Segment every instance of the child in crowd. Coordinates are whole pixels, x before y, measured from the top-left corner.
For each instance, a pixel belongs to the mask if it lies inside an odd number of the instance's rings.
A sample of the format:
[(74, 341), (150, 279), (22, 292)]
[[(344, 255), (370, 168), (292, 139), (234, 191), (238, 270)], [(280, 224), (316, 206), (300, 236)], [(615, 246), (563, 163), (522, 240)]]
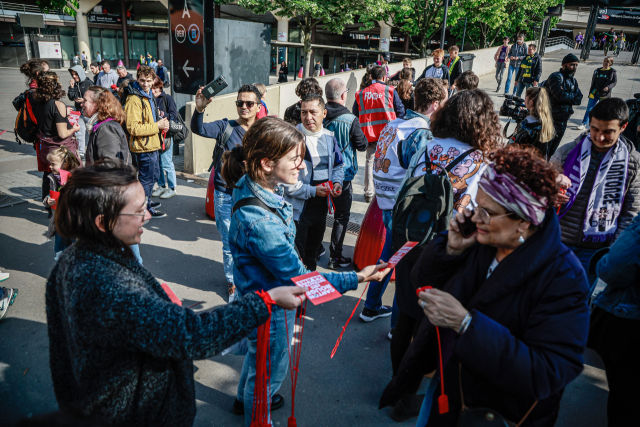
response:
[[(43, 204), (47, 207), (55, 209), (56, 199), (51, 197), (51, 191), (59, 192), (63, 185), (60, 171), (70, 172), (81, 165), (77, 158), (68, 148), (62, 146), (50, 152), (47, 156), (47, 160), (50, 164), (51, 173), (48, 176), (48, 193), (43, 200)], [(55, 212), (51, 212), (49, 216), (50, 221), (47, 236), (49, 238), (55, 235), (54, 251), (55, 255), (54, 259), (57, 260), (61, 253), (72, 244), (71, 240), (63, 238), (55, 232)]]
[(267, 116), (269, 114), (267, 106), (264, 100), (264, 99), (266, 92), (266, 87), (264, 84), (260, 83), (253, 83), (253, 86), (257, 88), (261, 95), (261, 99), (260, 101), (261, 103), (263, 108), (260, 109), (256, 115), (256, 120), (260, 119)]

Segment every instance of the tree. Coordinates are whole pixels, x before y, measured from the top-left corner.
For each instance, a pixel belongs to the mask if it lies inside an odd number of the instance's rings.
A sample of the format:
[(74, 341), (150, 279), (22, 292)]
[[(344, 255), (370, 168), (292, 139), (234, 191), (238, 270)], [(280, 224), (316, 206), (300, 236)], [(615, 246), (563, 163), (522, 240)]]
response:
[(76, 16), (76, 10), (79, 6), (78, 0), (35, 0), (38, 6), (42, 12), (47, 13), (51, 10), (62, 10), (66, 14), (70, 16)]
[[(384, 7), (384, 1), (372, 0), (358, 0), (347, 3), (343, 0), (237, 0), (238, 5), (258, 14), (273, 12), (279, 17), (295, 19), (300, 28), (304, 54), (304, 68), (305, 76), (309, 76), (311, 68), (311, 37), (314, 26), (321, 25), (326, 29), (335, 33), (342, 33), (345, 25), (353, 23), (356, 15), (366, 14), (371, 16), (380, 14)], [(229, 3), (229, 0), (215, 0), (219, 4)]]

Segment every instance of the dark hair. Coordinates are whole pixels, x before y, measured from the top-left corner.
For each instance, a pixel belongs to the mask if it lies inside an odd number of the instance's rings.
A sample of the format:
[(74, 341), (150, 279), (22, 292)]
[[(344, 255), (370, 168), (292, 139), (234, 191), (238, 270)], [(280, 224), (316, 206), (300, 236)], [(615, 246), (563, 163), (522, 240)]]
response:
[(253, 93), (256, 97), (257, 102), (261, 102), (261, 95), (259, 90), (252, 84), (243, 84), (237, 92), (239, 96), (240, 93)]
[(142, 76), (153, 79), (157, 76), (156, 75), (152, 67), (144, 65), (143, 65), (138, 68), (136, 76), (136, 80)]
[(455, 80), (454, 84), (459, 91), (472, 90), (477, 89), (479, 83), (479, 79), (477, 75), (471, 70), (467, 70), (460, 74)]
[(411, 80), (411, 79), (413, 76), (413, 72), (411, 68), (403, 68), (399, 73), (399, 78), (402, 80)]
[(106, 64), (110, 66), (111, 66), (110, 62), (106, 59), (103, 60), (99, 63), (104, 66)]
[(27, 81), (28, 85), (32, 80), (36, 80), (39, 73), (44, 71), (44, 64), (48, 64), (48, 62), (39, 58), (35, 58), (28, 61), (20, 66), (20, 72), (26, 76), (28, 80)]
[(532, 43), (533, 44), (529, 44), (529, 47), (533, 47), (535, 51), (536, 49), (537, 51), (537, 45)]
[(245, 134), (242, 145), (236, 147), (232, 150), (225, 152), (223, 156), (222, 177), (229, 186), (236, 188), (236, 184), (240, 179), (245, 174), (254, 181), (260, 183), (266, 178), (261, 163), (264, 158), (276, 162), (297, 146), (301, 144), (304, 156), (305, 144), (305, 138), (302, 132), (292, 125), (274, 117), (266, 117), (255, 122)]
[(319, 106), (323, 109), (325, 108), (325, 104), (324, 100), (322, 96), (317, 94), (309, 94), (302, 99), (303, 104), (305, 102), (312, 102), (317, 101)]
[(492, 161), (497, 172), (503, 174), (507, 172), (516, 178), (516, 182), (526, 185), (536, 196), (547, 198), (547, 208), (552, 207), (558, 194), (559, 185), (556, 181), (557, 173), (553, 166), (540, 157), (537, 150), (531, 146), (523, 147), (516, 144), (512, 144), (492, 152), (488, 156), (489, 160)]
[(37, 86), (35, 97), (37, 101), (41, 103), (45, 103), (52, 99), (59, 100), (65, 96), (65, 92), (62, 88), (61, 84), (59, 83), (58, 76), (54, 71), (44, 71), (39, 73), (36, 80), (38, 88)]
[(97, 62), (92, 62), (90, 65), (90, 67), (96, 67), (100, 68), (100, 64)]
[(295, 90), (295, 94), (301, 99), (307, 95), (313, 93), (323, 96), (323, 91), (318, 82), (315, 78), (311, 77), (307, 77), (302, 79), (298, 85)]
[(364, 89), (370, 82), (371, 80), (371, 70), (377, 65), (374, 63), (368, 65), (367, 64), (365, 73), (362, 78), (360, 86), (360, 90)]
[(596, 104), (590, 112), (588, 117), (593, 120), (593, 118), (604, 121), (618, 120), (620, 128), (629, 122), (629, 110), (625, 101), (620, 98), (605, 98)]
[(377, 80), (379, 81), (383, 79), (386, 74), (386, 72), (385, 68), (375, 65), (372, 69), (370, 73), (371, 75), (371, 79), (373, 80)]
[(487, 153), (502, 141), (501, 128), (498, 116), (494, 110), (494, 105), (489, 95), (479, 89), (459, 92), (448, 100), (443, 107), (437, 110), (432, 117), (432, 124), (431, 129), (434, 136), (440, 138), (455, 138)]
[[(119, 215), (127, 202), (123, 194), (127, 187), (138, 182), (136, 169), (132, 166), (118, 160), (105, 158), (98, 161), (94, 165), (76, 169), (62, 188), (56, 211), (56, 231), (65, 238), (92, 241), (111, 248), (122, 249), (128, 254), (133, 257), (130, 247), (113, 235), (113, 230)], [(95, 218), (103, 214), (104, 233), (95, 225)]]
[(393, 83), (397, 83), (397, 87), (398, 95), (399, 96), (401, 100), (408, 100), (410, 99), (413, 92), (413, 87), (410, 81), (405, 79), (400, 79), (402, 80), (390, 82)]
[(432, 103), (438, 101), (442, 102), (446, 98), (447, 94), (446, 90), (439, 81), (442, 79), (429, 78), (425, 78), (418, 81), (414, 90), (415, 102), (415, 107), (416, 111), (426, 111)]

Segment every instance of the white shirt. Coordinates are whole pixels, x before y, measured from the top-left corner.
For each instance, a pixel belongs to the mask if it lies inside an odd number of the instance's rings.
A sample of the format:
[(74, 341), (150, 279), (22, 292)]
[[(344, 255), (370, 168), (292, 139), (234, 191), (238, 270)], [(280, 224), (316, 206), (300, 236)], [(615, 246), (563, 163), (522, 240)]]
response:
[(329, 150), (326, 144), (319, 143), (319, 139), (323, 134), (322, 128), (319, 132), (313, 133), (307, 130), (304, 126), (300, 126), (301, 130), (305, 134), (306, 144), (311, 157), (314, 170), (313, 171), (313, 181), (324, 181), (329, 180), (328, 168), (318, 169), (323, 157), (325, 158), (325, 163), (328, 165)]

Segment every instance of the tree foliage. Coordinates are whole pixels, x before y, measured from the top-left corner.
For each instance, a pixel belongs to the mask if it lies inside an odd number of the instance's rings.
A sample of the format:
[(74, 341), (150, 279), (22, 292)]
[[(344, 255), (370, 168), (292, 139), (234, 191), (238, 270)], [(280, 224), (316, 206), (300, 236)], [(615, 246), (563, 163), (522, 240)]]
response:
[(40, 9), (43, 13), (47, 13), (51, 10), (62, 10), (66, 14), (70, 16), (76, 16), (76, 10), (79, 6), (78, 0), (36, 0), (36, 3)]

